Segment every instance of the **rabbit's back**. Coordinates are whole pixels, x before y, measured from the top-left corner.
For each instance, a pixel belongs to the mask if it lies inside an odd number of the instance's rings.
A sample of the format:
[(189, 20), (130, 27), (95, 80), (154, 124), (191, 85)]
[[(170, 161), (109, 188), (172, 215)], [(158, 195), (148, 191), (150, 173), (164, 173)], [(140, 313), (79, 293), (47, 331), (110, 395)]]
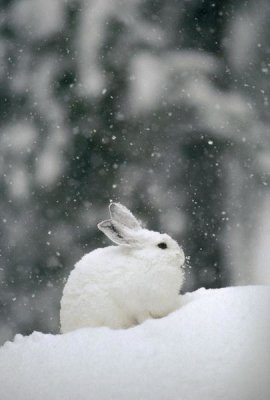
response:
[(113, 299), (122, 278), (125, 260), (125, 257), (121, 257), (121, 262), (119, 263), (118, 247), (112, 246), (102, 249), (98, 249), (86, 255), (76, 264), (74, 269), (71, 273), (65, 286), (61, 303), (60, 319), (62, 332), (65, 332), (82, 327), (91, 326), (101, 326), (105, 325), (116, 329), (121, 323), (125, 325), (125, 314), (121, 311), (121, 307), (114, 303)]

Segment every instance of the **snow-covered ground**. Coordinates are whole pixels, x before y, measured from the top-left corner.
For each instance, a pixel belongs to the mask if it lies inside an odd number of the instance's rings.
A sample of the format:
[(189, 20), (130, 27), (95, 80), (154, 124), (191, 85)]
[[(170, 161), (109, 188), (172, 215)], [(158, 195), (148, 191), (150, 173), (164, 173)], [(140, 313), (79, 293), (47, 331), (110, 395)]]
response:
[(141, 325), (127, 330), (111, 330), (107, 328), (86, 328), (63, 335), (53, 335), (34, 333), (28, 337), (16, 336), (13, 343), (8, 342), (0, 349), (0, 400), (173, 400), (270, 400), (270, 287), (262, 286), (247, 286), (212, 290), (203, 289), (184, 295), (182, 308), (164, 318), (147, 321)]

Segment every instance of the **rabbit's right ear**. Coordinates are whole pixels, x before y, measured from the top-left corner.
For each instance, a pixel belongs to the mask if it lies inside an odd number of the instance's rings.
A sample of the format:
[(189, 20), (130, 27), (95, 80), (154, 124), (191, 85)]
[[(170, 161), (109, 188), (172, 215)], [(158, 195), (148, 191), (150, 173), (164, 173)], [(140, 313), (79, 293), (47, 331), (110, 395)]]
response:
[(136, 230), (140, 228), (141, 228), (141, 226), (139, 222), (134, 216), (126, 207), (119, 203), (112, 203), (109, 205), (109, 209), (112, 221), (115, 221), (120, 224), (125, 226), (130, 229), (134, 229)]
[(105, 220), (97, 225), (100, 230), (111, 240), (115, 243), (118, 244), (126, 244), (131, 245), (136, 243), (137, 241), (133, 234), (132, 230), (131, 230), (125, 226), (118, 223), (118, 222), (110, 220)]

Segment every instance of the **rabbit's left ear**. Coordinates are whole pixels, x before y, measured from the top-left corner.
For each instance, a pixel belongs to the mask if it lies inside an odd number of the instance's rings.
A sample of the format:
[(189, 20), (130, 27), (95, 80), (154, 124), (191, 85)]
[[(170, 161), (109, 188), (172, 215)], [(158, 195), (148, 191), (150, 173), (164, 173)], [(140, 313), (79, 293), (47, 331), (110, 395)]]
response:
[(134, 229), (136, 230), (140, 228), (141, 228), (141, 226), (139, 222), (134, 216), (126, 207), (119, 203), (111, 203), (109, 206), (110, 213), (112, 221), (114, 221), (130, 229)]
[(132, 230), (131, 230), (125, 226), (118, 223), (118, 222), (110, 220), (105, 220), (97, 225), (100, 230), (111, 240), (115, 243), (118, 244), (124, 244), (133, 245), (137, 243), (137, 241), (133, 234)]

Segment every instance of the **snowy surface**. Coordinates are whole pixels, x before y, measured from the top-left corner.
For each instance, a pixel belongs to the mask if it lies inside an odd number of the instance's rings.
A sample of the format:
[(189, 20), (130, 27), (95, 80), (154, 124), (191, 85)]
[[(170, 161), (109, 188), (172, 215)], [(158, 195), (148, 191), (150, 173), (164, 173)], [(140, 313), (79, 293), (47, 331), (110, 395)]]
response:
[(270, 287), (256, 286), (248, 286), (215, 290), (200, 290), (183, 296), (183, 307), (163, 319), (147, 321), (141, 325), (127, 330), (111, 330), (107, 328), (88, 328), (57, 336), (35, 333), (28, 337), (17, 335), (13, 343), (7, 342), (0, 351), (0, 400), (67, 400), (71, 399), (120, 400), (205, 400), (266, 400), (270, 398), (269, 374), (270, 370)]

